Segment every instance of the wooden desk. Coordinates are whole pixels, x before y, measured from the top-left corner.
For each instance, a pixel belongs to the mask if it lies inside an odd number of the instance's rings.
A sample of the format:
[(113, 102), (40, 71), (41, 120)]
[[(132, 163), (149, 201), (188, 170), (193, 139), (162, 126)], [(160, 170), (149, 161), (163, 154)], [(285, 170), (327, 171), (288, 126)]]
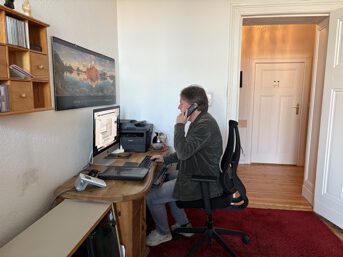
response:
[[(146, 236), (146, 209), (145, 196), (150, 189), (156, 168), (156, 164), (154, 164), (144, 181), (106, 180), (107, 187), (103, 188), (93, 187), (88, 186), (84, 192), (76, 192), (74, 189), (74, 182), (76, 178), (74, 177), (68, 180), (55, 191), (55, 195), (60, 196), (65, 199), (75, 199), (96, 202), (113, 202), (118, 219), (119, 227), (119, 231), (121, 242), (125, 247), (126, 251), (126, 257), (146, 257), (149, 252), (149, 248), (145, 246)], [(123, 165), (127, 162), (141, 162), (146, 155), (151, 155), (160, 153), (153, 151), (155, 152), (139, 153), (134, 153), (127, 159), (114, 159), (114, 165)], [(98, 166), (93, 166), (99, 170), (106, 168)]]

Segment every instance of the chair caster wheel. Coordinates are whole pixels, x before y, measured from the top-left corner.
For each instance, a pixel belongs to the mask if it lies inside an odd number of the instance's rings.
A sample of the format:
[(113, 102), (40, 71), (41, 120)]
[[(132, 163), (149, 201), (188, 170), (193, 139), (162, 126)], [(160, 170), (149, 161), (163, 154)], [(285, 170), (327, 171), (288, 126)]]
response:
[(244, 244), (248, 244), (250, 241), (250, 240), (249, 236), (246, 235), (242, 237), (242, 241)]

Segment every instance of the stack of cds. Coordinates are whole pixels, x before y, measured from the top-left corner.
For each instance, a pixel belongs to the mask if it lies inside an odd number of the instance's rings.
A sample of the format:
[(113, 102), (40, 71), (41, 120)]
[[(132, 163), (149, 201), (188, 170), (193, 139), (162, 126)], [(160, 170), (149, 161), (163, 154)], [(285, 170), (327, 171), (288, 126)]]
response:
[(32, 74), (31, 74), (18, 66), (14, 64), (13, 64), (9, 66), (10, 74), (11, 78), (27, 79), (31, 79), (33, 78)]

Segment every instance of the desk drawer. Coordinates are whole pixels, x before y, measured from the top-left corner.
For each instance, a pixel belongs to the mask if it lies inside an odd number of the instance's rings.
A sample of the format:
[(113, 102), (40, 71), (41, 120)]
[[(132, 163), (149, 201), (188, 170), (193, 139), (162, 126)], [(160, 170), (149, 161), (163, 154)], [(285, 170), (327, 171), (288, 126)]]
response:
[(27, 82), (11, 81), (10, 84), (9, 88), (10, 94), (10, 99), (11, 111), (16, 111), (31, 110), (34, 108), (33, 101), (33, 93), (32, 84), (31, 82)]
[(49, 77), (49, 68), (48, 59), (47, 55), (35, 53), (30, 52), (30, 71), (34, 78), (38, 79), (42, 79), (47, 80)]

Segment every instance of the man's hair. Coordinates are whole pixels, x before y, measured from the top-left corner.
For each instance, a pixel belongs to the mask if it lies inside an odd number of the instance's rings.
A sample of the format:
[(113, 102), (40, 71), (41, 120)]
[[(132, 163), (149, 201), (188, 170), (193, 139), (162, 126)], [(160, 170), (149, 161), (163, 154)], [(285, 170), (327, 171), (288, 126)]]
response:
[(206, 112), (208, 111), (208, 99), (205, 91), (201, 86), (193, 84), (183, 89), (180, 94), (180, 97), (188, 103), (190, 104), (195, 103), (197, 103), (199, 111)]

